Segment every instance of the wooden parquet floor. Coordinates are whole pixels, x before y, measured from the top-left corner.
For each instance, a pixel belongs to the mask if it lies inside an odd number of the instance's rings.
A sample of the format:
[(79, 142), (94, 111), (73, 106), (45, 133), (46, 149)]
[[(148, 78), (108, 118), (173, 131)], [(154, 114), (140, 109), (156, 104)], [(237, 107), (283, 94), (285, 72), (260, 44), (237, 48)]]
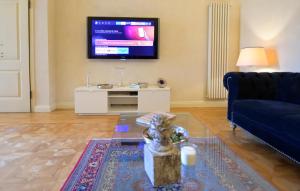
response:
[[(111, 138), (114, 128), (118, 120), (118, 116), (79, 116), (74, 114), (72, 110), (61, 110), (50, 113), (4, 113), (0, 114), (0, 190), (11, 191), (36, 190), (38, 191), (59, 190), (82, 153), (88, 141), (93, 138)], [(228, 146), (253, 168), (280, 190), (293, 191), (300, 191), (300, 167), (287, 161), (277, 153), (251, 136), (239, 129), (234, 132), (230, 129), (226, 119), (226, 108), (176, 108), (172, 112), (189, 112), (202, 122), (224, 141)]]

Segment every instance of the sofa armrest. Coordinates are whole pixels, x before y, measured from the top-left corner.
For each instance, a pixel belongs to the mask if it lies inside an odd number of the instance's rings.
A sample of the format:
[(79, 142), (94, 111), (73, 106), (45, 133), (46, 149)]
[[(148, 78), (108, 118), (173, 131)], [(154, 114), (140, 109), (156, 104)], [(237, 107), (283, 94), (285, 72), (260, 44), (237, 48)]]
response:
[(227, 89), (228, 93), (228, 109), (227, 116), (228, 120), (231, 120), (232, 116), (231, 117), (232, 109), (232, 105), (233, 101), (239, 98), (239, 73), (237, 72), (232, 72), (225, 74), (223, 81), (224, 87)]
[(281, 73), (260, 73), (250, 72), (246, 73), (242, 72), (230, 72), (225, 75), (223, 83), (225, 87), (228, 91), (228, 119), (231, 120), (232, 109), (232, 105), (234, 100), (241, 99), (253, 99), (274, 100), (277, 98), (277, 94), (278, 82), (282, 75)]

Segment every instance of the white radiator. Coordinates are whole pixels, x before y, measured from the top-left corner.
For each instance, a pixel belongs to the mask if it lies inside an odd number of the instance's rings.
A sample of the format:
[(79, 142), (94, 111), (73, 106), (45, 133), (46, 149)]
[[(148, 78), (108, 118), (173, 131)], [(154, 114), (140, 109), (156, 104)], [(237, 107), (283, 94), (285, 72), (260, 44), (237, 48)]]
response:
[(229, 14), (230, 4), (229, 0), (212, 0), (209, 6), (209, 10), (208, 43), (208, 70), (207, 99), (226, 99), (226, 91), (223, 85), (223, 78), (224, 74), (228, 71), (229, 37), (228, 38), (229, 30)]

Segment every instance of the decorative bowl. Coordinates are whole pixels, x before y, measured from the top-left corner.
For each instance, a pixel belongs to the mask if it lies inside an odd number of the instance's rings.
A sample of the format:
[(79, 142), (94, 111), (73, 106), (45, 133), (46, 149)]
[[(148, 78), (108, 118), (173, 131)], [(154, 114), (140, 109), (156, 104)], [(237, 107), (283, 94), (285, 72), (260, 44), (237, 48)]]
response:
[(149, 128), (146, 128), (143, 132), (143, 137), (144, 139), (146, 144), (147, 144), (151, 143), (152, 139), (152, 138), (148, 133)]
[(147, 88), (148, 87), (148, 83), (146, 82), (139, 82), (137, 83), (140, 88)]
[(113, 85), (111, 84), (97, 84), (97, 87), (100, 89), (112, 89), (113, 87)]
[[(185, 142), (187, 142), (189, 137), (188, 132), (185, 128), (178, 126), (172, 126), (173, 132), (171, 136), (171, 140), (173, 144), (177, 144)], [(148, 129), (150, 128), (146, 128), (143, 132), (143, 137), (146, 143), (151, 143), (152, 139), (152, 138), (148, 133)]]

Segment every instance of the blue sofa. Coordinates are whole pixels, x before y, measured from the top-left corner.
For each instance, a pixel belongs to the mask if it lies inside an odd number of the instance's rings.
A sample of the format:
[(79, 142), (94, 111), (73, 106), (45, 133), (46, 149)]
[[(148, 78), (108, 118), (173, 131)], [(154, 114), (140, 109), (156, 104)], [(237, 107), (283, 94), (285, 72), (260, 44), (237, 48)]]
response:
[(290, 158), (296, 160), (299, 164), (300, 158), (300, 73), (279, 72), (277, 73), (256, 73), (252, 72), (248, 73), (236, 72), (229, 72), (224, 77), (224, 85), (228, 92), (228, 113), (227, 117), (234, 127), (238, 126), (246, 130)]

